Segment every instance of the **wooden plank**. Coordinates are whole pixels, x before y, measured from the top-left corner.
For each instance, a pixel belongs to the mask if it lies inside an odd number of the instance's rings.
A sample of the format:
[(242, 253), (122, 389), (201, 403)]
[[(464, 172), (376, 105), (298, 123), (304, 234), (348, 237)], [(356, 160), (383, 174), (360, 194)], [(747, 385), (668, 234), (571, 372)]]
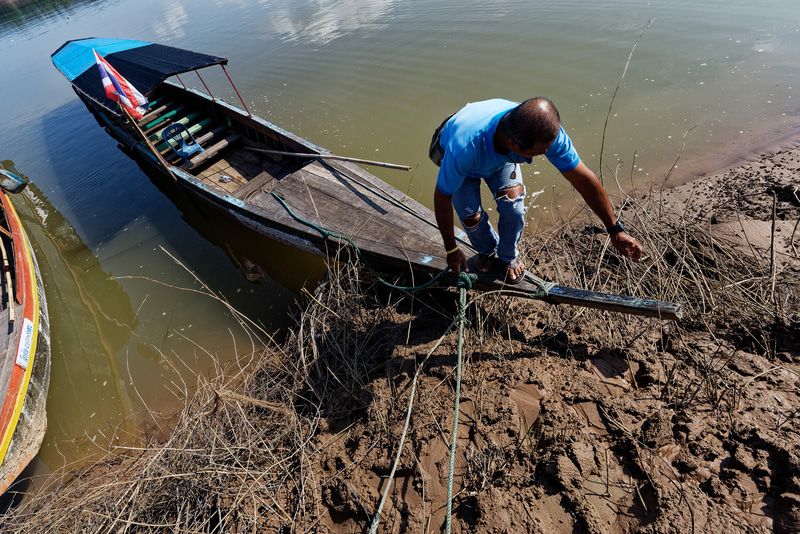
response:
[(155, 108), (142, 117), (138, 122), (145, 130), (150, 127), (149, 123), (159, 116), (159, 114), (164, 112), (168, 107), (167, 105), (162, 105), (161, 107)]
[(234, 133), (223, 139), (203, 152), (192, 158), (190, 158), (189, 162), (181, 166), (181, 168), (188, 171), (196, 167), (217, 154), (236, 141), (241, 138), (240, 134), (234, 132)]
[(148, 122), (144, 130), (147, 135), (152, 135), (155, 131), (159, 129), (164, 122), (177, 115), (183, 112), (185, 108), (184, 104), (179, 106)]
[[(546, 301), (552, 304), (565, 304), (641, 316), (652, 317), (668, 320), (676, 320), (681, 318), (683, 313), (681, 305), (675, 303), (592, 291), (554, 284), (540, 279), (530, 273), (526, 274), (525, 279), (518, 284), (505, 284), (505, 270), (497, 268), (484, 275), (480, 275), (473, 285), (474, 288), (483, 291), (502, 289), (510, 295), (520, 297)], [(471, 265), (473, 259), (468, 258)]]
[(203, 173), (204, 176), (203, 181), (214, 188), (225, 192), (231, 195), (239, 189), (242, 185), (247, 183), (243, 177), (231, 167), (219, 169), (212, 173)]
[(668, 302), (609, 294), (556, 285), (547, 291), (547, 296), (554, 302), (588, 307), (605, 310), (636, 315), (675, 320), (682, 318), (682, 307), (678, 304)]
[(262, 172), (242, 186), (238, 190), (234, 192), (233, 196), (238, 199), (243, 200), (247, 200), (247, 197), (267, 186), (267, 184), (275, 179), (273, 175), (266, 171), (262, 171)]
[(205, 148), (208, 143), (222, 134), (228, 130), (227, 126), (220, 126), (207, 133), (200, 137), (196, 138), (196, 142)]
[[(254, 202), (261, 192), (268, 192), (274, 189), (278, 181), (288, 176), (290, 177), (297, 169), (299, 163), (291, 159), (285, 158), (281, 161), (264, 166), (262, 161), (260, 166), (256, 169), (257, 174), (252, 178), (239, 190), (237, 190), (233, 196), (241, 200), (248, 202)], [(242, 151), (237, 151), (236, 155), (240, 155)], [(246, 152), (245, 156), (252, 153)], [(249, 164), (245, 167), (252, 168)], [(239, 164), (244, 163), (240, 159)]]
[[(393, 209), (401, 210), (406, 213), (397, 212), (393, 215), (398, 221), (409, 220), (418, 225), (417, 231), (424, 232), (433, 230), (438, 236), (438, 226), (433, 222), (434, 218), (429, 209), (393, 188), (389, 189), (385, 182), (376, 183), (355, 172), (361, 169), (354, 166), (344, 167), (337, 165), (332, 165), (327, 162), (319, 161), (305, 167), (307, 171), (333, 183), (337, 183), (343, 187), (359, 192), (359, 197), (379, 198)], [(409, 219), (406, 214), (425, 214), (419, 216), (413, 215)]]
[[(298, 216), (330, 232), (356, 239), (369, 248), (388, 247), (397, 255), (404, 249), (411, 250), (442, 251), (438, 230), (422, 219), (408, 216), (407, 212), (369, 191), (358, 188), (349, 183), (323, 179), (307, 171), (306, 167), (276, 182), (274, 192), (282, 197), (289, 208)], [(259, 206), (265, 207), (269, 202), (268, 197), (254, 202)], [(324, 219), (320, 220), (317, 213), (324, 214)], [(403, 231), (397, 230), (400, 225)]]
[(148, 111), (138, 122), (140, 126), (146, 124), (161, 113), (171, 105), (172, 101), (166, 101), (168, 97), (162, 96), (148, 103)]
[[(194, 176), (210, 185), (214, 185), (214, 181), (216, 177), (221, 174), (229, 175), (238, 174), (230, 165), (228, 161), (223, 158), (219, 158), (214, 162), (206, 167)], [(246, 180), (242, 179), (245, 184)]]

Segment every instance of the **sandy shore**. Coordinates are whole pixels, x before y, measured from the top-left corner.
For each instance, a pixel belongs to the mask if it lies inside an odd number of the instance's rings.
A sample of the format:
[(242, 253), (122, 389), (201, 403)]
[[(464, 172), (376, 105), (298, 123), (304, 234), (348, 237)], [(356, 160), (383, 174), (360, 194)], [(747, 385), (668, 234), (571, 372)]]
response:
[(662, 198), (666, 204), (682, 211), (684, 217), (695, 220), (707, 220), (716, 235), (737, 244), (748, 252), (762, 256), (771, 255), (774, 248), (776, 265), (797, 271), (800, 246), (800, 234), (797, 230), (800, 211), (800, 147), (761, 157), (756, 160), (677, 187), (665, 190)]

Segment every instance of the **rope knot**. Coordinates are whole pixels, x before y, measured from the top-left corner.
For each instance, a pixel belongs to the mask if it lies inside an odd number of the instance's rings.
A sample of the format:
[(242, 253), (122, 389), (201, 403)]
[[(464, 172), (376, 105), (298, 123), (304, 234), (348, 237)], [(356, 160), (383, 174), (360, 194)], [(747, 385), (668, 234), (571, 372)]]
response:
[(456, 286), (459, 289), (471, 289), (473, 281), (477, 280), (477, 275), (467, 273), (462, 270), (459, 274), (458, 279)]
[(554, 288), (557, 284), (552, 282), (542, 281), (538, 286), (534, 298), (545, 300), (549, 300), (549, 294), (550, 290)]

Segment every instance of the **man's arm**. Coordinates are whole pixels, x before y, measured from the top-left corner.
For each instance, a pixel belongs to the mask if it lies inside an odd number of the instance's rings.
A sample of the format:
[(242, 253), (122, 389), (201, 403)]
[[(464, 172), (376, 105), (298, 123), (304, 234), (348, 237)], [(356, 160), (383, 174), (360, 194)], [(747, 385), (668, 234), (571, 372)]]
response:
[[(590, 208), (601, 220), (607, 229), (613, 227), (617, 221), (611, 202), (599, 180), (593, 172), (582, 161), (572, 170), (561, 173), (580, 194)], [(625, 232), (610, 235), (612, 245), (626, 257), (637, 262), (642, 256), (642, 247), (634, 238)]]
[(452, 200), (452, 195), (446, 195), (440, 191), (437, 185), (434, 194), (434, 208), (437, 224), (441, 233), (446, 251), (456, 250), (446, 256), (448, 265), (453, 272), (457, 274), (463, 269), (466, 273), (469, 271), (464, 253), (458, 248), (454, 233), (454, 222)]

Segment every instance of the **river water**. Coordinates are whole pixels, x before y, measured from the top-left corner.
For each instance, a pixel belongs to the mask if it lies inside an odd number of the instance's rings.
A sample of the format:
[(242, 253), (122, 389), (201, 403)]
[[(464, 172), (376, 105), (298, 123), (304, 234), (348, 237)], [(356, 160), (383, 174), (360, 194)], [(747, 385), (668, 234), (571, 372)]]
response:
[[(540, 94), (553, 98), (584, 162), (604, 175), (605, 184), (660, 184), (674, 162), (673, 181), (685, 181), (767, 151), (797, 144), (800, 127), (800, 11), (795, 0), (709, 0), (571, 0), (547, 3), (517, 0), (56, 0), (10, 4), (0, 0), (0, 165), (25, 175), (34, 183), (25, 195), (13, 198), (34, 244), (44, 276), (52, 325), (53, 365), (48, 410), (50, 427), (40, 457), (43, 470), (72, 466), (146, 424), (156, 429), (161, 421), (149, 414), (175, 409), (175, 392), (208, 368), (211, 354), (224, 361), (248, 352), (249, 341), (223, 304), (204, 294), (198, 280), (277, 336), (289, 326), (301, 286), (317, 282), (325, 269), (321, 261), (250, 234), (225, 221), (201, 217), (189, 204), (167, 197), (97, 124), (50, 61), (50, 55), (67, 40), (93, 36), (153, 41), (230, 58), (228, 69), (251, 111), (340, 155), (412, 165), (413, 173), (370, 168), (375, 174), (430, 206), (436, 168), (426, 158), (431, 131), (443, 117), (469, 101), (498, 97), (520, 100)], [(531, 217), (548, 217), (553, 207), (571, 202), (572, 194), (545, 160), (523, 169), (528, 191), (546, 191), (530, 212)], [(222, 91), (221, 97), (235, 104), (235, 94)]]

